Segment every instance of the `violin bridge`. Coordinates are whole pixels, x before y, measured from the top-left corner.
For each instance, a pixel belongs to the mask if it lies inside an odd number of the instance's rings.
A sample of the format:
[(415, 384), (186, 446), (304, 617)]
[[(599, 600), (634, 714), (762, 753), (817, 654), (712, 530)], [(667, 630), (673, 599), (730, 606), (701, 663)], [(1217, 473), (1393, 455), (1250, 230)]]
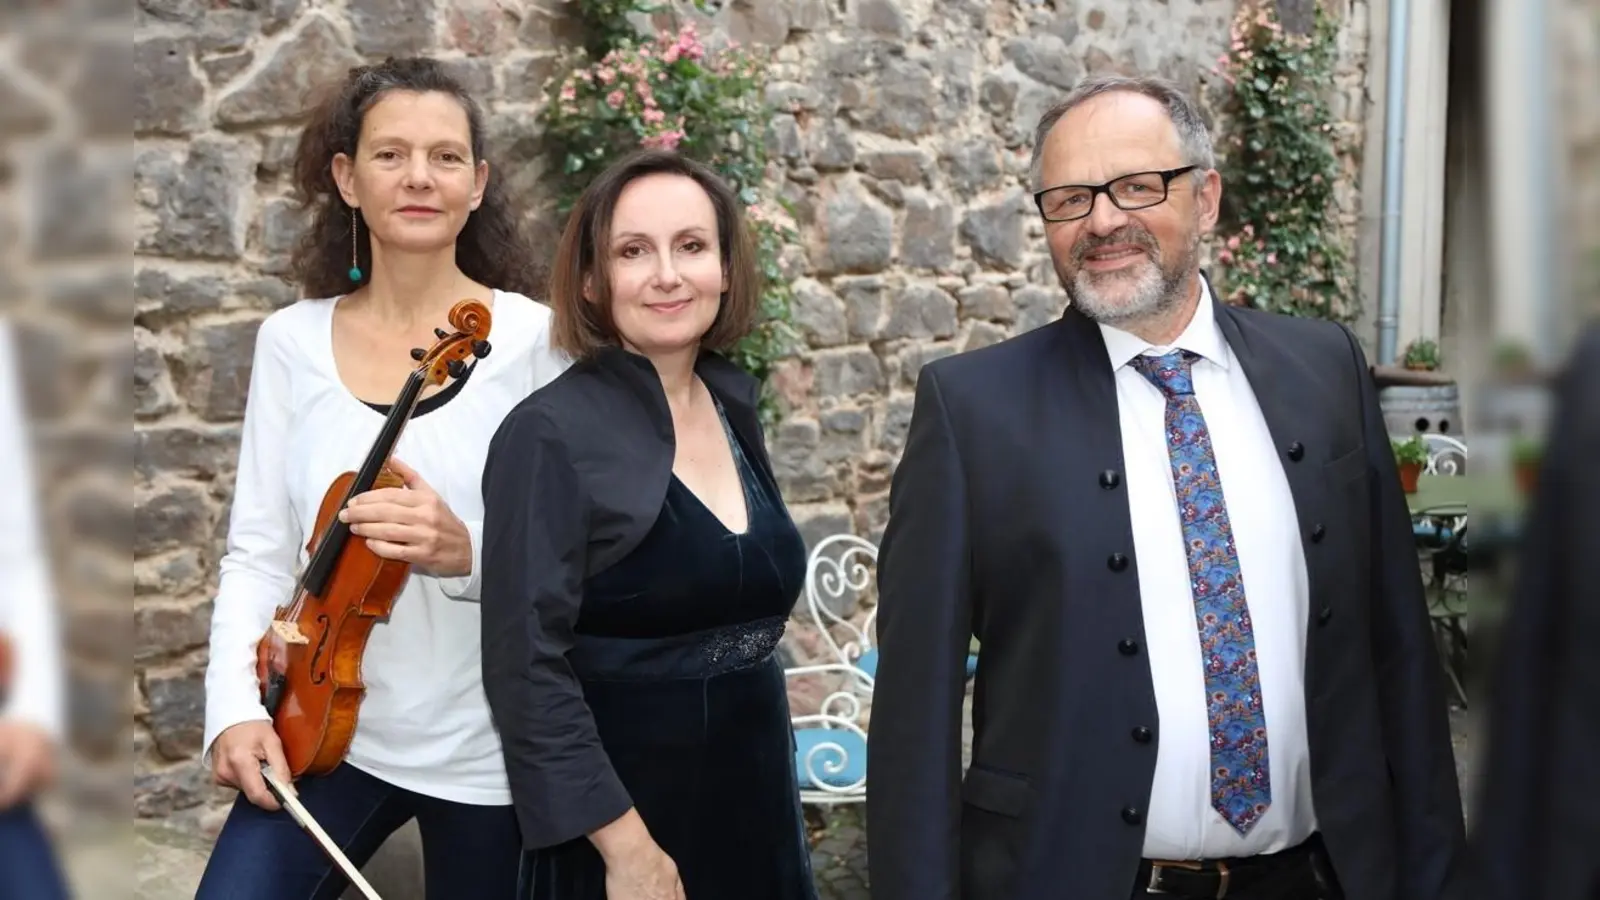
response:
[(272, 622), (272, 629), (279, 639), (288, 644), (304, 645), (309, 643), (308, 638), (301, 632), (296, 623), (288, 621), (279, 620)]

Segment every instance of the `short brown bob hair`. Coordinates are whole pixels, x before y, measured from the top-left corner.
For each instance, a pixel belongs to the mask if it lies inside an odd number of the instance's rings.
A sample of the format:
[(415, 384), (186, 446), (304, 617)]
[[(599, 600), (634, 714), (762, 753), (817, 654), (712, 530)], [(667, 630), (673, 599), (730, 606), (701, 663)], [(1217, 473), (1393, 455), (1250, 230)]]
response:
[[(754, 244), (744, 218), (742, 204), (722, 178), (705, 165), (671, 150), (648, 149), (635, 152), (611, 165), (588, 186), (570, 213), (551, 268), (548, 299), (553, 311), (552, 345), (576, 361), (603, 347), (621, 344), (613, 318), (609, 274), (611, 224), (617, 201), (626, 186), (634, 180), (652, 174), (674, 174), (690, 178), (701, 186), (715, 208), (720, 254), (728, 286), (717, 315), (701, 342), (702, 348), (721, 352), (730, 349), (752, 331), (764, 286)], [(584, 280), (592, 275), (593, 302), (583, 298)]]

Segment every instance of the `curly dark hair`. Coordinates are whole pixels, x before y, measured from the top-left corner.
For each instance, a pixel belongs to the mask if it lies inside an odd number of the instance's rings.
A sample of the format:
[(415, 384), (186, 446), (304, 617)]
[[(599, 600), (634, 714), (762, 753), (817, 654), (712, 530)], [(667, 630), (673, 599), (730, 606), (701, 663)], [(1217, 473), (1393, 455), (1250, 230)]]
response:
[[(300, 239), (291, 259), (291, 275), (308, 297), (333, 297), (363, 286), (371, 276), (371, 238), (367, 228), (358, 228), (357, 255), (362, 280), (350, 281), (352, 216), (358, 213), (342, 201), (332, 174), (331, 160), (341, 152), (354, 158), (365, 115), (388, 91), (439, 92), (455, 98), (468, 114), (473, 164), (485, 158), (486, 131), (482, 109), (464, 86), (433, 58), (390, 58), (379, 64), (352, 68), (344, 81), (328, 86), (320, 100), (312, 105), (296, 151), (292, 178), (301, 211), (312, 210), (312, 221)], [(466, 276), (489, 287), (540, 298), (544, 275), (500, 174), (492, 168), (479, 208), (471, 213), (457, 239), (456, 263)]]

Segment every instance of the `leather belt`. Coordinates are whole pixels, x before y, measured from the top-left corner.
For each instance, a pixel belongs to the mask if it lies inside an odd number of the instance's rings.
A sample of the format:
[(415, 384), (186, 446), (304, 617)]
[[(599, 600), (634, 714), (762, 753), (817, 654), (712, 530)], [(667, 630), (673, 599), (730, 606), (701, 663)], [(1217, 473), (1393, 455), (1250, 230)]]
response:
[(1269, 855), (1229, 859), (1196, 861), (1142, 860), (1139, 882), (1147, 894), (1168, 896), (1185, 900), (1225, 900), (1269, 877), (1294, 868), (1304, 868), (1308, 882), (1317, 879), (1315, 854), (1322, 844), (1317, 835), (1297, 846)]

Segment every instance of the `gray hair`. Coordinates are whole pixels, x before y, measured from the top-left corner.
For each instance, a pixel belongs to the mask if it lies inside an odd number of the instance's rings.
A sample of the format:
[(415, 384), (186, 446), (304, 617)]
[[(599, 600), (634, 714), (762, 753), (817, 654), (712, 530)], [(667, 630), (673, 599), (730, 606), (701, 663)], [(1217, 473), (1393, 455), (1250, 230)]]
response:
[(1156, 77), (1103, 74), (1088, 77), (1077, 84), (1069, 94), (1042, 115), (1035, 129), (1030, 166), (1030, 181), (1033, 190), (1042, 189), (1041, 161), (1044, 143), (1051, 130), (1068, 112), (1096, 96), (1117, 91), (1137, 93), (1158, 101), (1166, 111), (1176, 130), (1184, 165), (1197, 165), (1196, 177), (1203, 177), (1204, 171), (1215, 167), (1214, 154), (1210, 136), (1198, 109), (1185, 93), (1170, 81)]

